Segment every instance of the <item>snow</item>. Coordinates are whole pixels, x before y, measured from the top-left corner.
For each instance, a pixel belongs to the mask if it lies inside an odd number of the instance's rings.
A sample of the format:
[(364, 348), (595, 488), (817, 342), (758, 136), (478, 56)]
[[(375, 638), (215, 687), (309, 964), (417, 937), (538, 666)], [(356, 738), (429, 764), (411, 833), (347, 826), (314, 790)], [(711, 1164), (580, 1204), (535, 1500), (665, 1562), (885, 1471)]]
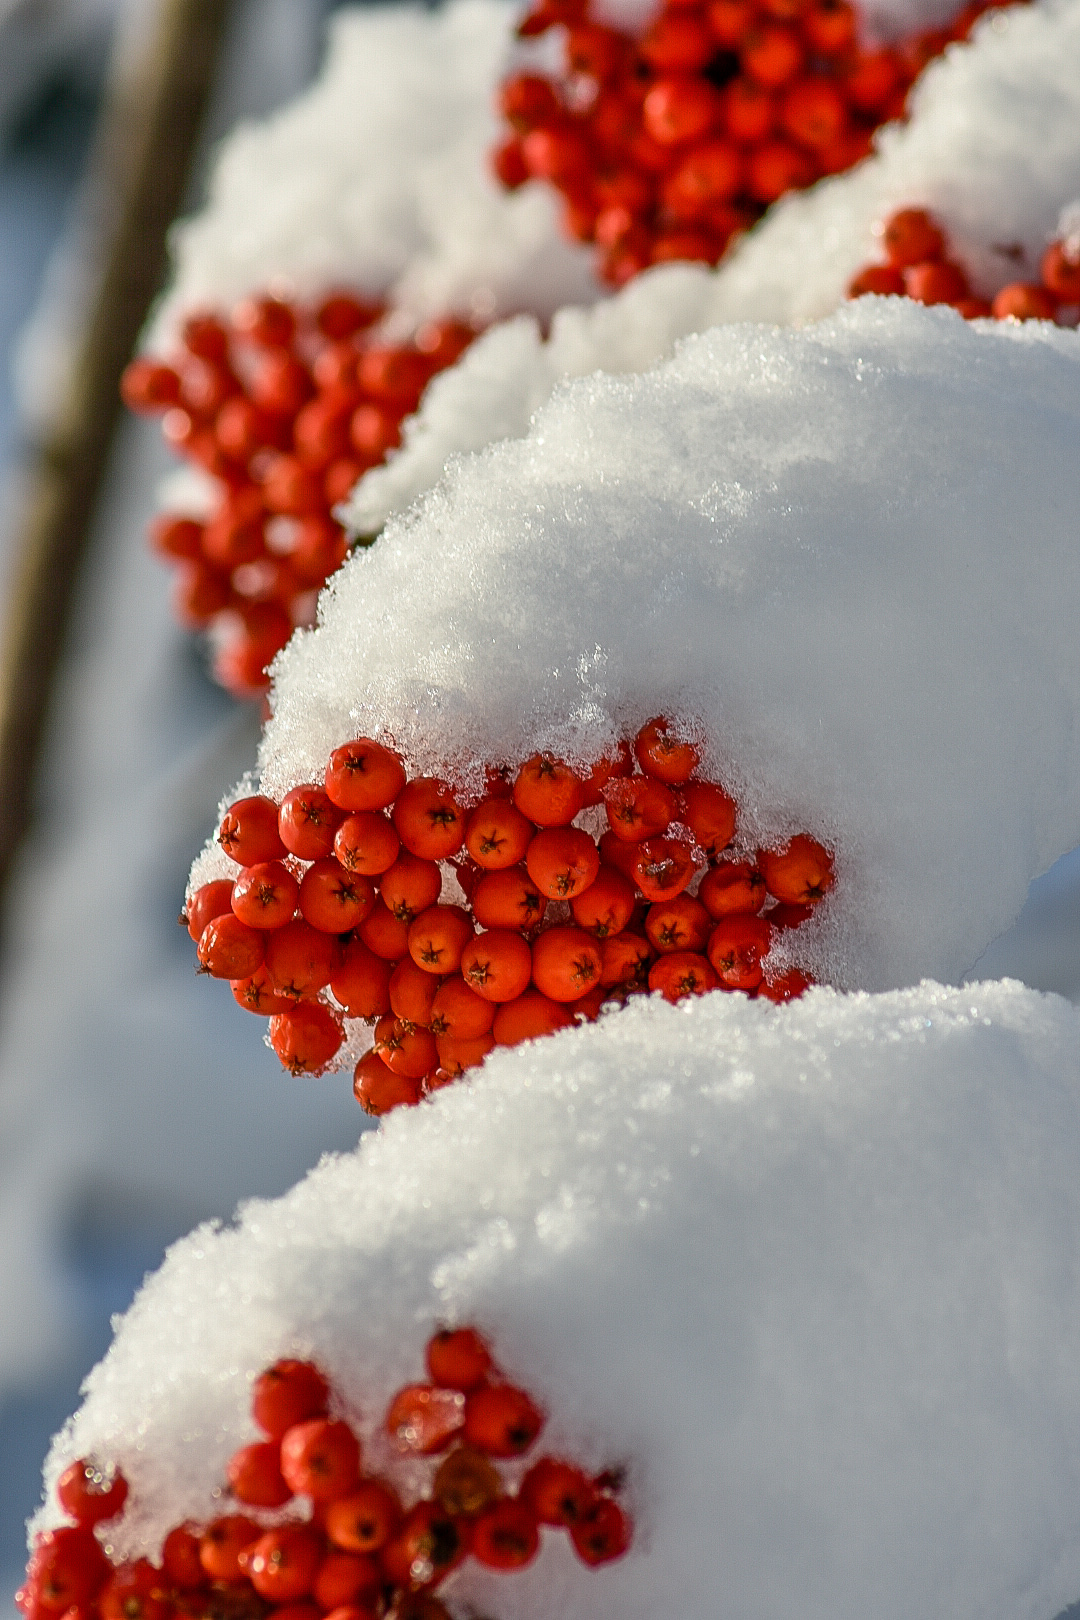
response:
[(332, 19), (327, 64), (314, 88), (266, 120), (241, 125), (222, 147), (203, 211), (173, 232), (175, 280), (148, 337), (156, 347), (165, 342), (181, 313), (198, 306), (227, 306), (246, 294), (271, 288), (289, 296), (314, 297), (343, 284), (389, 300), (415, 318), (450, 312), (484, 321), (524, 309), (544, 318), (564, 303), (592, 301), (602, 291), (591, 272), (592, 251), (562, 238), (555, 195), (536, 183), (508, 195), (489, 173), (488, 154), (500, 134), (494, 93), (515, 48), (512, 33), (517, 11), (502, 0), (458, 0), (436, 11), (422, 6), (351, 7)]
[(717, 271), (682, 265), (648, 271), (615, 298), (589, 309), (565, 309), (556, 316), (546, 343), (536, 323), (523, 317), (489, 332), (428, 390), (417, 417), (406, 423), (404, 448), (360, 481), (347, 512), (355, 531), (370, 534), (435, 482), (449, 454), (527, 432), (528, 422), (562, 377), (643, 369), (669, 354), (676, 338), (720, 323), (747, 319), (787, 323), (819, 318), (839, 306), (853, 272), (880, 255), (874, 231), (897, 206), (927, 206), (945, 223), (951, 243), (980, 292), (990, 296), (1008, 281), (1037, 278), (1039, 260), (1063, 207), (1080, 195), (1080, 2), (1063, 0), (994, 13), (977, 27), (972, 45), (956, 46), (927, 70), (915, 91), (912, 121), (879, 132), (876, 154), (849, 173), (782, 200)]
[[(331, 749), (354, 735), (389, 733), (417, 768), (475, 784), (482, 760), (515, 762), (546, 746), (582, 762), (661, 711), (700, 734), (704, 761), (741, 803), (740, 839), (751, 848), (805, 829), (837, 851), (838, 886), (798, 937), (802, 961), (827, 983), (866, 989), (896, 988), (927, 975), (956, 983), (1022, 907), (1030, 881), (1080, 840), (1080, 644), (1080, 565), (1071, 518), (1080, 495), (1080, 340), (1046, 323), (967, 325), (953, 311), (869, 298), (801, 331), (730, 325), (685, 342), (671, 361), (639, 377), (596, 376), (563, 386), (538, 414), (530, 435), (454, 461), (440, 487), (339, 571), (321, 598), (319, 628), (298, 634), (280, 657), (260, 757), (262, 787), (274, 796), (320, 776)], [(213, 843), (193, 869), (193, 884), (234, 869)]]
[(394, 1388), (421, 1375), (422, 1344), (436, 1322), (478, 1324), (491, 1338), (504, 1371), (538, 1396), (550, 1414), (543, 1447), (593, 1465), (627, 1461), (638, 1538), (625, 1562), (588, 1572), (552, 1537), (533, 1568), (509, 1578), (458, 1573), (447, 1595), (503, 1620), (686, 1617), (908, 1620), (914, 1614), (961, 1620), (1046, 1620), (1080, 1593), (1080, 1183), (1080, 1011), (1007, 982), (948, 990), (932, 983), (875, 998), (820, 990), (781, 1010), (717, 994), (673, 1009), (654, 999), (560, 1036), (489, 1057), (480, 1076), (388, 1121), (351, 1155), (328, 1159), (284, 1199), (246, 1205), (232, 1229), (203, 1228), (177, 1245), (135, 1302), (45, 1470), (50, 1484), (68, 1460), (89, 1453), (118, 1462), (132, 1482), (130, 1506), (110, 1540), (121, 1554), (154, 1553), (171, 1523), (213, 1516), (227, 1456), (255, 1436), (247, 1411), (251, 1377), (281, 1353), (316, 1357), (360, 1424), (371, 1468), (386, 1465), (375, 1427)]

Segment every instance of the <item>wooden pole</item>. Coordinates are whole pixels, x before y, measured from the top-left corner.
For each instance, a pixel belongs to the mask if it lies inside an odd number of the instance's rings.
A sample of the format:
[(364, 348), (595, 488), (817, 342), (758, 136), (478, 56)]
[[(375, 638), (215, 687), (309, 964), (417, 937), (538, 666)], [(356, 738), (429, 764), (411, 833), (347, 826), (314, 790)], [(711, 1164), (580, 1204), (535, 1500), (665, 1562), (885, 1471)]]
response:
[(0, 897), (31, 814), (33, 782), (74, 591), (96, 501), (120, 413), (118, 388), (121, 375), (165, 272), (165, 234), (182, 203), (219, 56), (230, 0), (158, 0), (132, 6), (129, 21), (120, 24), (86, 179), (101, 207), (96, 273), (63, 398), (33, 457), (14, 555), (0, 643)]

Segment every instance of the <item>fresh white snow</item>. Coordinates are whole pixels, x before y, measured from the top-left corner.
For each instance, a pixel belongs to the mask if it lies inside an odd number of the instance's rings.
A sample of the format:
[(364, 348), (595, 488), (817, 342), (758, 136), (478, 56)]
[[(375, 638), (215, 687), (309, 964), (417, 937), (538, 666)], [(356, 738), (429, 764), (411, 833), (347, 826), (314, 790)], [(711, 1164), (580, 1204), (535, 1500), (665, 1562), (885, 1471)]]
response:
[(202, 1228), (176, 1246), (120, 1325), (113, 1348), (88, 1381), (86, 1404), (53, 1448), (46, 1480), (77, 1454), (117, 1461), (132, 1482), (129, 1509), (109, 1539), (122, 1554), (154, 1553), (173, 1522), (213, 1517), (228, 1455), (256, 1435), (247, 1412), (251, 1377), (282, 1353), (315, 1357), (360, 1423), (371, 1468), (386, 1466), (376, 1428), (393, 1389), (422, 1375), (422, 1347), (435, 1322), (476, 1323), (490, 1336), (505, 1372), (540, 1398), (550, 1414), (542, 1446), (592, 1465), (627, 1462), (638, 1538), (624, 1562), (589, 1572), (552, 1536), (533, 1567), (512, 1577), (460, 1572), (446, 1594), (500, 1620), (761, 1619), (798, 1614), (802, 1620), (1047, 1620), (1080, 1594), (1080, 1011), (1009, 982), (949, 990), (933, 984), (874, 998), (820, 990), (781, 1010), (718, 994), (676, 1007), (641, 1002), (592, 1026), (490, 1057), (478, 1077), (391, 1118), (350, 1156), (330, 1158), (282, 1200), (248, 1204), (232, 1229)]
[(562, 377), (643, 369), (669, 354), (676, 339), (719, 323), (747, 319), (787, 323), (819, 318), (839, 306), (853, 272), (880, 256), (874, 228), (898, 206), (928, 206), (945, 225), (952, 245), (981, 293), (990, 296), (1009, 280), (1038, 279), (1039, 259), (1064, 207), (1080, 194), (1080, 2), (1059, 0), (994, 12), (977, 26), (972, 44), (953, 47), (927, 70), (914, 92), (911, 121), (879, 132), (876, 153), (854, 170), (782, 200), (717, 271), (684, 265), (661, 267), (646, 273), (608, 302), (558, 312), (546, 342), (537, 323), (523, 316), (490, 330), (454, 367), (431, 383), (416, 417), (405, 423), (403, 448), (359, 482), (346, 512), (355, 531), (374, 534), (386, 519), (435, 482), (449, 454), (525, 433), (532, 415)]
[[(798, 937), (802, 961), (829, 983), (872, 990), (898, 987), (928, 975), (956, 983), (1022, 907), (1030, 880), (1080, 841), (1080, 558), (1072, 520), (1080, 498), (1080, 340), (1046, 323), (969, 325), (953, 312), (894, 300), (863, 300), (802, 331), (731, 325), (684, 342), (674, 359), (642, 376), (584, 378), (557, 391), (525, 437), (455, 461), (438, 489), (341, 569), (322, 596), (318, 629), (297, 635), (276, 663), (273, 711), (261, 748), (262, 785), (275, 796), (321, 774), (331, 749), (356, 734), (389, 732), (417, 768), (468, 781), (482, 759), (517, 761), (543, 746), (582, 760), (660, 711), (697, 725), (706, 746), (704, 765), (736, 793), (749, 846), (804, 828), (837, 850), (838, 888)], [(193, 883), (235, 869), (213, 844), (194, 868)]]

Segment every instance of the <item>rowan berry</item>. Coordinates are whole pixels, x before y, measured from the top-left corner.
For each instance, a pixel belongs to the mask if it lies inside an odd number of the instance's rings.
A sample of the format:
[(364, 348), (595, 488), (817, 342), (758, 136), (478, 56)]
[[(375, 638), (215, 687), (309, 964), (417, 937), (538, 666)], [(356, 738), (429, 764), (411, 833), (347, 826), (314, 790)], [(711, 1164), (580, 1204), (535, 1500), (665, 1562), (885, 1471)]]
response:
[(276, 860), (246, 867), (232, 887), (231, 908), (234, 914), (249, 927), (259, 929), (274, 929), (282, 926), (293, 917), (301, 889), (290, 871), (281, 861)]
[(309, 1595), (322, 1557), (321, 1540), (315, 1531), (305, 1525), (282, 1525), (261, 1535), (241, 1556), (241, 1567), (259, 1595), (277, 1604), (292, 1602)]
[(835, 56), (846, 50), (854, 40), (856, 28), (856, 17), (853, 7), (844, 0), (820, 0), (807, 11), (802, 21), (802, 31), (812, 53), (823, 56)]
[(772, 132), (777, 118), (777, 108), (774, 96), (765, 87), (740, 76), (730, 84), (724, 93), (723, 121), (726, 132), (733, 141), (744, 147), (756, 147)]
[(964, 297), (969, 291), (967, 277), (960, 266), (947, 262), (932, 261), (908, 266), (904, 271), (905, 292), (908, 297), (925, 305), (949, 303)]
[(466, 1443), (489, 1455), (504, 1458), (520, 1456), (530, 1448), (543, 1427), (544, 1415), (524, 1390), (508, 1384), (484, 1385), (470, 1392), (465, 1401), (463, 1436)]
[(558, 1001), (548, 997), (537, 990), (525, 992), (514, 1000), (498, 1005), (491, 1032), (497, 1045), (509, 1046), (550, 1034), (573, 1025), (573, 1015)]
[(314, 928), (307, 921), (296, 919), (274, 930), (266, 937), (265, 958), (267, 970), (275, 993), (296, 1001), (315, 995), (329, 984), (342, 963), (342, 947), (335, 937)]
[(396, 965), (389, 978), (389, 1006), (397, 1020), (427, 1028), (431, 1023), (433, 999), (442, 982), (440, 978), (417, 966), (409, 956)]
[(337, 524), (322, 516), (310, 514), (294, 519), (296, 526), (294, 542), (288, 554), (288, 562), (298, 586), (318, 587), (342, 563), (348, 551), (343, 531)]
[(455, 1518), (473, 1518), (493, 1504), (501, 1494), (501, 1483), (498, 1473), (487, 1457), (467, 1447), (461, 1446), (452, 1450), (440, 1464), (432, 1482), (433, 1497), (448, 1514)]
[(601, 945), (581, 928), (557, 925), (541, 934), (533, 945), (533, 982), (542, 994), (557, 1002), (575, 1001), (598, 982), (601, 969)]
[(127, 364), (121, 379), (121, 395), (127, 408), (139, 414), (155, 414), (176, 405), (180, 397), (180, 377), (175, 368), (147, 357), (138, 357)]
[(853, 299), (869, 294), (881, 296), (902, 296), (905, 291), (904, 277), (900, 269), (891, 265), (869, 265), (860, 270), (848, 284), (847, 297)]
[(634, 740), (634, 752), (644, 773), (670, 786), (677, 786), (687, 781), (699, 762), (699, 751), (692, 743), (673, 737), (668, 720), (657, 716), (640, 729)]
[(491, 1029), (495, 1014), (495, 1005), (491, 1000), (480, 995), (457, 973), (439, 984), (431, 1005), (430, 1029), (437, 1039), (446, 1035), (456, 1040), (476, 1040), (486, 1035)]
[(66, 1526), (37, 1534), (27, 1569), (28, 1584), (41, 1607), (58, 1615), (72, 1608), (84, 1608), (92, 1602), (109, 1572), (108, 1563), (89, 1523), (70, 1527)]
[(560, 113), (559, 103), (551, 80), (533, 74), (519, 73), (504, 80), (499, 90), (498, 105), (501, 115), (516, 129), (523, 132), (555, 119)]
[(667, 12), (660, 15), (640, 39), (638, 49), (641, 56), (658, 74), (691, 73), (698, 72), (705, 68), (716, 52), (715, 36), (703, 17), (695, 13), (685, 14)]
[(380, 811), (359, 811), (347, 816), (335, 833), (333, 849), (336, 859), (348, 872), (368, 876), (377, 876), (386, 872), (398, 857), (400, 842), (397, 833), (389, 819)]
[(281, 1438), (280, 1467), (285, 1481), (295, 1493), (307, 1495), (316, 1501), (329, 1501), (344, 1495), (355, 1486), (359, 1472), (360, 1447), (353, 1432), (345, 1422), (320, 1416), (305, 1420), (290, 1427)]
[(694, 148), (666, 180), (662, 190), (663, 205), (672, 216), (684, 222), (702, 219), (714, 205), (733, 196), (741, 189), (744, 165), (742, 156), (735, 145), (726, 140), (712, 140)]
[(1052, 296), (1062, 303), (1080, 303), (1080, 255), (1073, 251), (1062, 241), (1054, 241), (1048, 246), (1041, 261), (1040, 276), (1043, 285)]
[(719, 979), (706, 956), (700, 953), (686, 950), (676, 950), (662, 955), (651, 967), (648, 978), (648, 990), (661, 992), (668, 1002), (674, 1003), (689, 995), (699, 995), (718, 988)]
[(572, 827), (560, 826), (542, 830), (532, 838), (526, 854), (526, 869), (541, 894), (547, 898), (569, 900), (586, 891), (594, 881), (600, 869), (600, 858), (593, 840), (585, 833)]
[(410, 925), (422, 913), (437, 903), (442, 888), (442, 876), (436, 861), (421, 858), (404, 849), (381, 877), (380, 893), (384, 903), (398, 919)]
[(567, 1527), (581, 1520), (596, 1500), (596, 1490), (589, 1478), (576, 1466), (548, 1457), (537, 1459), (522, 1478), (518, 1499), (527, 1504), (540, 1524)]
[(283, 798), (278, 815), (278, 830), (283, 843), (290, 852), (305, 861), (316, 861), (331, 854), (336, 830), (344, 818), (343, 813), (332, 801), (323, 789), (313, 784), (304, 784), (290, 790)]
[(243, 299), (233, 310), (231, 320), (232, 329), (239, 337), (259, 347), (268, 349), (287, 348), (293, 340), (296, 329), (296, 319), (291, 307), (280, 299), (264, 296)]
[(709, 961), (723, 988), (731, 990), (755, 990), (763, 978), (762, 960), (769, 950), (772, 932), (769, 923), (761, 917), (736, 914), (718, 922), (708, 940), (707, 953)]
[(764, 978), (758, 989), (758, 995), (776, 1003), (782, 1003), (801, 997), (814, 981), (799, 968), (792, 968), (780, 975)]
[(421, 1080), (436, 1067), (438, 1056), (434, 1036), (426, 1029), (386, 1016), (377, 1023), (375, 1030), (375, 1044), (373, 1049), (385, 1065), (396, 1074), (412, 1080)]
[(207, 1577), (200, 1558), (200, 1536), (190, 1524), (182, 1523), (168, 1532), (162, 1546), (162, 1563), (164, 1572), (172, 1586), (182, 1589), (191, 1589), (203, 1585)]
[(201, 556), (202, 548), (203, 525), (191, 518), (173, 514), (161, 514), (152, 521), (149, 533), (152, 547), (161, 555), (172, 560), (196, 560)]
[(625, 36), (615, 29), (587, 22), (577, 22), (568, 29), (566, 45), (566, 61), (571, 73), (581, 75), (599, 83), (619, 79), (630, 67), (633, 56), (633, 49)]
[(637, 856), (632, 869), (633, 879), (646, 899), (653, 902), (671, 899), (681, 893), (692, 880), (696, 869), (693, 858), (687, 846), (670, 838), (657, 837), (647, 839), (637, 846)]
[(418, 403), (431, 374), (430, 366), (424, 357), (412, 350), (402, 347), (371, 346), (361, 353), (357, 370), (358, 381), (363, 391), (403, 415), (413, 411)]
[(707, 80), (672, 76), (658, 79), (644, 99), (642, 111), (645, 133), (664, 148), (687, 145), (703, 140), (719, 128), (723, 113), (723, 101), (719, 92)]
[[(470, 1038), (436, 1033), (436, 1047), (438, 1059), (438, 1069), (436, 1073), (442, 1077), (439, 1084), (446, 1084), (459, 1077), (468, 1069), (479, 1065), (496, 1044), (493, 1035), (490, 1030), (482, 1035)], [(433, 1076), (429, 1074), (425, 1080), (429, 1089), (438, 1089)]]
[(713, 926), (713, 920), (701, 901), (682, 893), (670, 899), (657, 902), (650, 907), (645, 919), (645, 932), (650, 943), (659, 953), (702, 951)]
[(462, 846), (465, 828), (464, 815), (447, 784), (437, 778), (417, 777), (408, 783), (397, 797), (392, 814), (399, 837), (408, 851), (421, 859), (435, 861), (453, 856)]
[(262, 479), (263, 499), (269, 511), (282, 515), (300, 518), (322, 515), (325, 507), (324, 495), (319, 475), (307, 467), (294, 455), (281, 452), (268, 461)]
[(942, 230), (927, 212), (921, 209), (902, 209), (890, 216), (885, 222), (882, 233), (882, 242), (889, 264), (898, 269), (941, 259), (945, 251), (945, 240)]
[(279, 422), (242, 395), (234, 395), (224, 402), (217, 414), (214, 423), (214, 437), (224, 454), (246, 467), (259, 450), (267, 446), (282, 448)]
[(226, 1515), (211, 1522), (202, 1532), (199, 1539), (199, 1556), (204, 1573), (214, 1580), (230, 1581), (239, 1579), (244, 1572), (239, 1560), (243, 1551), (260, 1537), (262, 1532), (259, 1526), (243, 1515)]
[(818, 841), (805, 834), (797, 834), (780, 850), (758, 850), (757, 862), (768, 892), (781, 902), (797, 905), (817, 903), (833, 886), (835, 881), (834, 858)]
[(477, 866), (485, 870), (501, 870), (518, 864), (523, 858), (535, 834), (535, 826), (507, 797), (485, 799), (470, 815), (466, 824), (464, 840), (465, 848)]
[(527, 989), (532, 973), (532, 955), (529, 946), (519, 933), (509, 929), (492, 929), (469, 941), (462, 952), (460, 967), (462, 977), (472, 990), (490, 1002), (501, 1003), (513, 1000)]
[(322, 1073), (342, 1045), (344, 1033), (340, 1018), (323, 1003), (306, 1001), (271, 1017), (269, 1029), (270, 1043), (282, 1064), (293, 1075)]
[(805, 152), (785, 141), (774, 139), (763, 143), (750, 155), (748, 171), (748, 188), (750, 195), (762, 203), (769, 204), (790, 190), (802, 188), (810, 184), (814, 177), (813, 165)]
[(198, 943), (197, 954), (201, 970), (214, 977), (231, 980), (249, 977), (259, 968), (265, 957), (267, 936), (243, 923), (230, 913), (212, 919), (205, 927)]
[(202, 551), (207, 561), (227, 572), (263, 556), (265, 549), (264, 516), (261, 497), (257, 490), (239, 492), (226, 501), (204, 528), (202, 540)]
[[(896, 89), (901, 77), (900, 63), (895, 52), (886, 47), (879, 50), (868, 52), (859, 51), (843, 82), (845, 96), (848, 102), (862, 113), (876, 116), (882, 113)], [(901, 262), (894, 259), (890, 256), (890, 262)]]
[(735, 833), (737, 814), (736, 802), (716, 784), (708, 782), (688, 782), (680, 789), (677, 814), (680, 821), (692, 834), (697, 844), (711, 857), (718, 855), (729, 845)]
[(512, 192), (517, 190), (532, 177), (524, 159), (521, 137), (514, 135), (505, 139), (491, 152), (490, 163), (495, 176), (505, 189)]
[(607, 816), (611, 830), (620, 838), (630, 842), (638, 842), (664, 832), (676, 813), (676, 801), (670, 789), (657, 780), (644, 777), (614, 779), (607, 783), (603, 790)]
[(824, 152), (841, 138), (846, 121), (846, 106), (834, 84), (829, 79), (805, 78), (792, 85), (785, 94), (780, 109), (780, 124), (792, 139), (813, 152)]
[(369, 738), (360, 738), (334, 750), (330, 757), (325, 779), (325, 791), (335, 805), (346, 811), (369, 812), (382, 810), (391, 805), (405, 786), (406, 776), (400, 757), (391, 749)]
[(367, 1113), (379, 1117), (397, 1107), (414, 1105), (421, 1100), (421, 1079), (396, 1073), (373, 1051), (360, 1058), (354, 1071), (354, 1096)]
[(548, 753), (539, 753), (524, 762), (513, 782), (513, 801), (519, 811), (539, 828), (568, 826), (584, 804), (584, 784), (580, 776), (565, 762)]
[(598, 805), (603, 802), (603, 786), (614, 778), (629, 776), (633, 770), (633, 758), (629, 744), (625, 738), (619, 738), (592, 764), (584, 781), (584, 805)]
[(363, 875), (347, 871), (333, 856), (315, 860), (305, 873), (299, 888), (299, 905), (302, 916), (316, 929), (333, 934), (343, 934), (357, 927), (373, 909), (376, 897), (374, 885)]
[(388, 1483), (377, 1479), (362, 1479), (356, 1488), (347, 1495), (330, 1503), (325, 1514), (325, 1527), (328, 1538), (334, 1546), (344, 1551), (360, 1554), (375, 1554), (392, 1537), (404, 1515), (398, 1495)]
[(421, 1501), (407, 1513), (396, 1535), (382, 1550), (381, 1561), (386, 1574), (394, 1584), (408, 1591), (431, 1586), (442, 1580), (465, 1556), (467, 1549), (458, 1524), (436, 1501)]
[(271, 1440), (249, 1445), (234, 1453), (227, 1466), (226, 1476), (231, 1493), (239, 1501), (249, 1506), (273, 1508), (283, 1505), (293, 1494), (281, 1475), (279, 1463), (279, 1444)]
[(994, 319), (1000, 320), (1010, 318), (1022, 321), (1032, 319), (1053, 320), (1056, 312), (1056, 301), (1042, 285), (1014, 282), (1000, 289), (992, 301), (991, 308)]
[(350, 419), (349, 430), (349, 441), (364, 468), (376, 465), (384, 459), (390, 449), (396, 448), (401, 438), (400, 417), (388, 408), (379, 406), (370, 401), (365, 401), (357, 406)]
[(233, 884), (230, 880), (224, 879), (204, 884), (187, 900), (179, 921), (186, 926), (190, 937), (197, 943), (208, 922), (230, 912)]
[(570, 901), (571, 910), (575, 923), (601, 941), (616, 934), (627, 925), (633, 913), (637, 898), (635, 887), (631, 879), (622, 872), (611, 866), (600, 865), (596, 878), (583, 893), (577, 894)]
[(374, 955), (386, 961), (395, 962), (402, 959), (408, 953), (408, 921), (397, 916), (379, 899), (373, 909), (360, 925), (358, 932), (361, 940)]
[(600, 985), (606, 989), (644, 987), (650, 966), (655, 955), (647, 939), (630, 932), (624, 931), (602, 942)]
[(101, 1620), (168, 1620), (172, 1613), (172, 1606), (162, 1570), (156, 1569), (147, 1559), (141, 1559), (129, 1564), (122, 1564), (113, 1570), (100, 1591), (97, 1602)]
[(242, 866), (250, 866), (277, 860), (287, 853), (278, 831), (278, 806), (272, 799), (261, 795), (238, 800), (231, 805), (223, 817), (218, 834), (218, 842), (228, 856)]
[(481, 1513), (473, 1527), (470, 1550), (479, 1563), (491, 1568), (507, 1570), (525, 1567), (535, 1557), (539, 1547), (539, 1529), (535, 1518), (527, 1505), (520, 1500), (504, 1498)]
[(466, 1398), (464, 1393), (454, 1389), (419, 1384), (406, 1386), (397, 1392), (388, 1409), (385, 1421), (385, 1429), (399, 1449), (422, 1455), (432, 1455), (445, 1450), (464, 1426)]
[(311, 1362), (288, 1358), (277, 1361), (259, 1375), (253, 1386), (252, 1415), (257, 1426), (271, 1439), (280, 1440), (287, 1430), (300, 1423), (325, 1415), (329, 1399), (329, 1385), (319, 1369)]
[(438, 1386), (468, 1392), (482, 1384), (493, 1370), (493, 1360), (490, 1349), (483, 1338), (473, 1327), (455, 1329), (447, 1328), (437, 1330), (429, 1340), (425, 1352), (426, 1365), (433, 1383)]
[(340, 341), (373, 324), (382, 312), (381, 304), (364, 301), (347, 292), (335, 292), (324, 296), (314, 311), (314, 320), (319, 331), (334, 342)]
[(419, 914), (409, 927), (408, 948), (413, 961), (427, 972), (444, 976), (458, 971), (463, 950), (474, 934), (472, 921), (467, 911), (457, 905), (432, 905)]
[(570, 1535), (577, 1555), (586, 1564), (594, 1566), (617, 1559), (627, 1551), (631, 1543), (632, 1527), (629, 1518), (613, 1499), (600, 1495), (580, 1518), (570, 1525)]
[(363, 1599), (369, 1613), (383, 1580), (378, 1560), (372, 1556), (339, 1551), (327, 1554), (321, 1561), (312, 1586), (312, 1594), (322, 1615)]
[(759, 868), (747, 861), (735, 862), (721, 862), (704, 875), (697, 896), (712, 918), (719, 919), (734, 913), (759, 913), (766, 900), (765, 880)]

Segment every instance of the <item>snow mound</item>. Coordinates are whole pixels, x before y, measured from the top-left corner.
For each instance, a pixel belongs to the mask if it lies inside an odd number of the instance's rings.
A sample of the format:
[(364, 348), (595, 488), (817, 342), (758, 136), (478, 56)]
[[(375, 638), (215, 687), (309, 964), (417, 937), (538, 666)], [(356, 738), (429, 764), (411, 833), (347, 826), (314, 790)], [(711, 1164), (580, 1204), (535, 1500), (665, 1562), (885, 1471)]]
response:
[(1009, 280), (1037, 279), (1038, 262), (1063, 206), (1080, 194), (1080, 2), (1069, 0), (993, 13), (978, 26), (972, 44), (954, 47), (919, 80), (910, 124), (890, 126), (879, 134), (877, 153), (856, 169), (780, 202), (716, 272), (684, 266), (658, 268), (637, 279), (615, 299), (592, 308), (559, 312), (545, 343), (535, 322), (522, 319), (491, 331), (430, 387), (418, 416), (406, 424), (403, 449), (361, 480), (346, 511), (356, 532), (371, 533), (436, 480), (449, 454), (525, 433), (532, 415), (562, 377), (643, 369), (669, 354), (676, 338), (719, 323), (747, 319), (788, 323), (819, 318), (840, 304), (853, 272), (879, 255), (873, 227), (899, 205), (929, 206), (946, 225), (952, 243), (980, 292), (990, 296)]
[(518, 9), (499, 0), (456, 0), (439, 10), (407, 5), (348, 9), (332, 20), (326, 67), (313, 89), (265, 121), (243, 125), (224, 143), (210, 185), (209, 201), (200, 214), (174, 231), (175, 281), (149, 336), (157, 347), (166, 341), (179, 315), (196, 306), (221, 306), (268, 287), (286, 296), (313, 297), (341, 283), (389, 300), (417, 317), (451, 312), (484, 320), (526, 309), (543, 318), (566, 302), (587, 302), (599, 295), (588, 249), (562, 238), (555, 195), (535, 183), (510, 196), (498, 186), (489, 170), (488, 153), (499, 135), (494, 92), (516, 47), (511, 36)]
[[(887, 989), (931, 976), (955, 983), (1020, 910), (1031, 879), (1080, 841), (1080, 558), (1073, 522), (1080, 500), (1080, 338), (1044, 323), (968, 325), (953, 311), (869, 298), (801, 331), (731, 325), (685, 342), (671, 362), (638, 377), (597, 376), (564, 386), (539, 413), (529, 436), (453, 462), (443, 484), (338, 572), (321, 598), (319, 627), (296, 635), (275, 665), (274, 713), (261, 742), (262, 786), (274, 796), (321, 776), (331, 749), (356, 734), (389, 732), (417, 768), (475, 780), (482, 760), (519, 761), (541, 746), (582, 762), (661, 711), (700, 731), (705, 769), (738, 796), (748, 846), (807, 830), (837, 850), (838, 886), (806, 927), (814, 975), (846, 988)], [(213, 844), (192, 873), (196, 884), (235, 868)]]
[(911, 1620), (1047, 1620), (1080, 1593), (1080, 1181), (1080, 1011), (1008, 981), (949, 991), (933, 984), (873, 998), (820, 990), (782, 1010), (719, 994), (673, 1008), (651, 1000), (554, 1039), (490, 1056), (478, 1078), (391, 1119), (348, 1157), (330, 1158), (280, 1201), (249, 1203), (232, 1230), (201, 1229), (176, 1246), (137, 1299), (45, 1468), (48, 1485), (77, 1454), (114, 1458), (132, 1481), (128, 1512), (110, 1538), (122, 1554), (154, 1553), (172, 1522), (213, 1517), (227, 1456), (255, 1436), (247, 1410), (252, 1376), (282, 1353), (316, 1357), (360, 1423), (372, 1467), (383, 1453), (374, 1427), (395, 1387), (422, 1374), (421, 1348), (435, 1321), (481, 1325), (509, 1375), (537, 1394), (551, 1415), (542, 1445), (595, 1466), (627, 1461), (637, 1541), (625, 1561), (590, 1573), (553, 1537), (530, 1570), (494, 1579), (466, 1570), (446, 1590), (458, 1604), (505, 1619), (714, 1620), (797, 1614), (805, 1620)]

